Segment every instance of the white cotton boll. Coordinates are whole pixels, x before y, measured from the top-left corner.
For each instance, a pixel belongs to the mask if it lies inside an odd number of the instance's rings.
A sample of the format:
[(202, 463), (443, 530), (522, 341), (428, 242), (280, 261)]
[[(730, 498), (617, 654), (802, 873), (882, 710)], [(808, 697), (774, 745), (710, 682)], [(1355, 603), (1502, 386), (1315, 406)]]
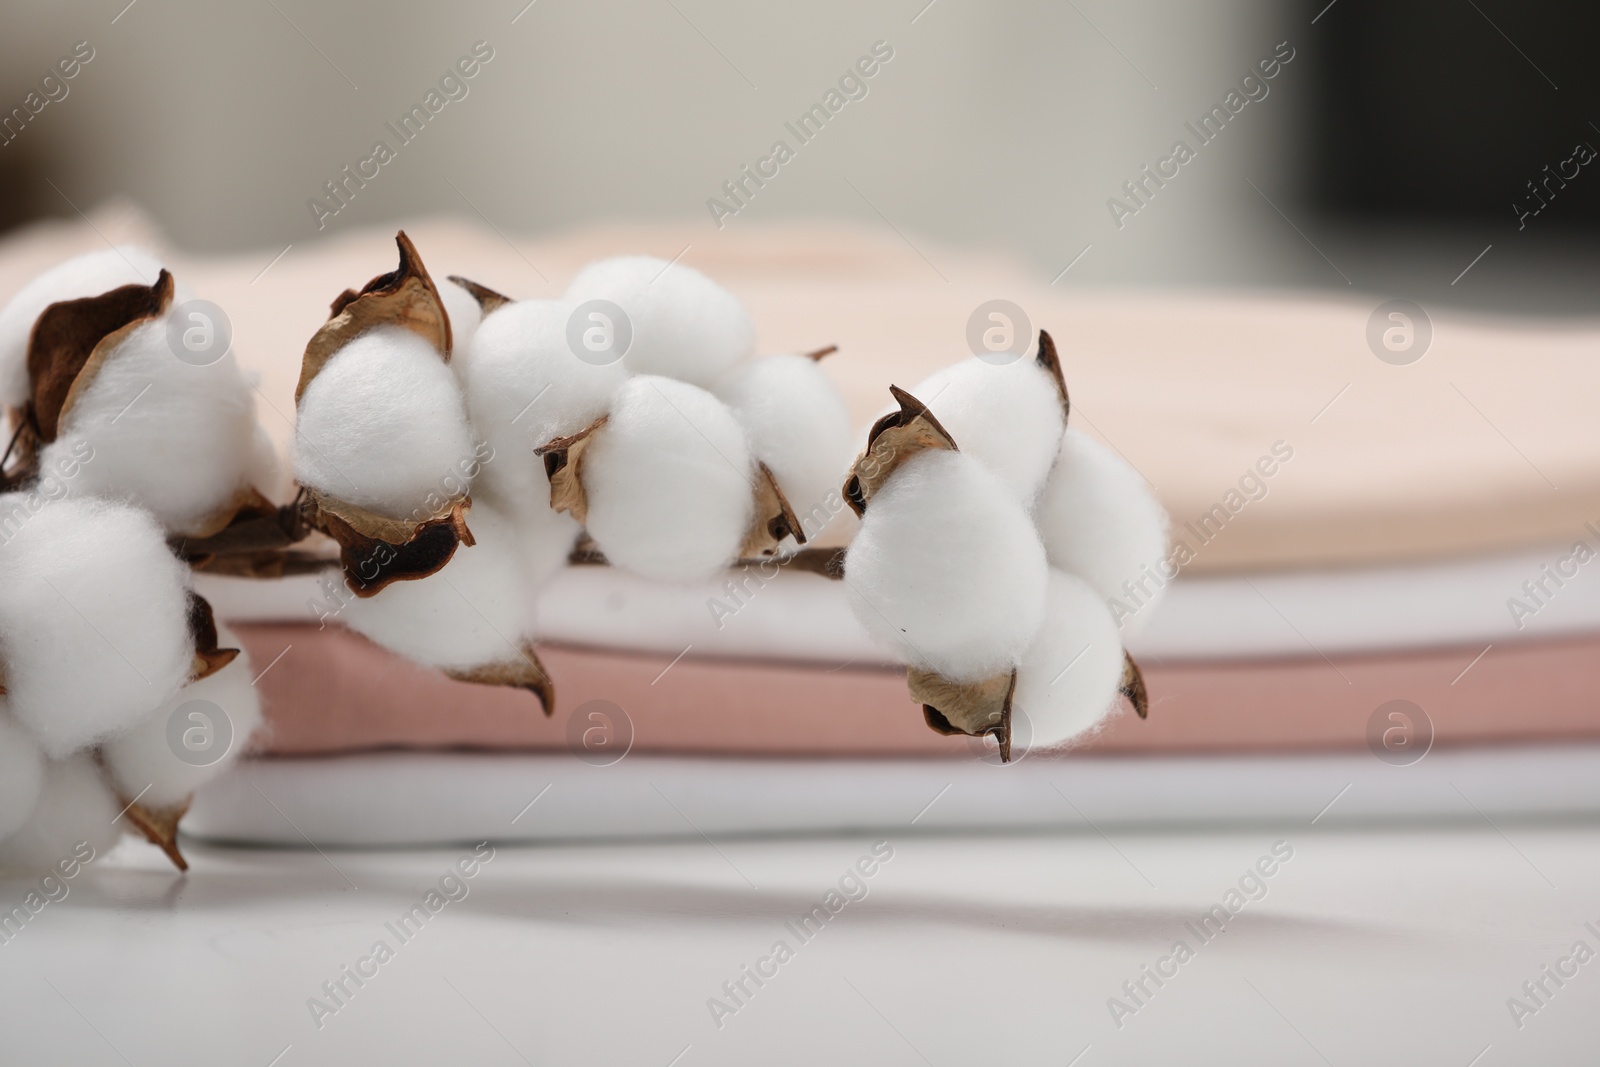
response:
[(839, 495), (852, 455), (850, 417), (842, 395), (815, 360), (799, 355), (775, 355), (737, 365), (719, 378), (711, 390), (731, 408), (749, 438), (754, 458), (768, 466), (808, 536), (819, 533), (831, 516), (825, 502)]
[(63, 419), (56, 440), (41, 450), (42, 477), (59, 479), (69, 496), (123, 499), (146, 508), (174, 533), (196, 533), (215, 522), (255, 473), (259, 445), (253, 392), (232, 351), (210, 365), (196, 366), (177, 358), (170, 345), (166, 318), (141, 325), (110, 353)]
[(978, 681), (1014, 666), (1036, 633), (1044, 616), (1047, 573), (1045, 555), (1031, 522), (1006, 485), (980, 462), (962, 452), (929, 450), (909, 458), (872, 497), (845, 559), (846, 589), (856, 618), (875, 638), (896, 650), (904, 661), (958, 682)]
[(45, 764), (44, 758), (34, 740), (13, 721), (7, 711), (8, 702), (0, 696), (0, 839), (9, 836), (27, 820), (33, 809), (41, 788)]
[(24, 493), (0, 497), (0, 596), (0, 647), (12, 713), (54, 759), (134, 725), (172, 696), (187, 679), (193, 662), (193, 640), (187, 622), (189, 571), (167, 548), (164, 533), (148, 513), (117, 503), (68, 500), (43, 503)]
[[(187, 685), (145, 721), (105, 743), (102, 752), (119, 791), (126, 797), (140, 796), (142, 805), (155, 809), (176, 805), (235, 762), (262, 723), (260, 694), (252, 683), (254, 675), (247, 654), (242, 653), (215, 674)], [(221, 737), (213, 709), (199, 708), (205, 719), (181, 718), (198, 731), (199, 759), (216, 759), (200, 766), (179, 757), (169, 739), (169, 722), (175, 711), (194, 701), (202, 701), (222, 711), (231, 740), (224, 753), (213, 749)], [(218, 622), (219, 647), (242, 648), (234, 631)]]
[(483, 318), (481, 305), (467, 290), (453, 282), (447, 280), (436, 286), (450, 323), (452, 338), (452, 362), (457, 354), (469, 348), (473, 337)]
[(629, 379), (615, 394), (609, 421), (583, 455), (582, 478), (588, 499), (587, 530), (611, 563), (656, 580), (684, 582), (707, 578), (733, 561), (752, 523), (753, 509), (752, 462), (746, 436), (731, 411), (719, 399), (699, 388), (668, 378), (640, 376)]
[(1021, 662), (1012, 704), (1027, 720), (1027, 727), (1019, 730), (1019, 739), (1032, 749), (1056, 745), (1086, 732), (1105, 719), (1116, 703), (1124, 653), (1116, 625), (1098, 592), (1081, 579), (1052, 568), (1050, 573), (1045, 620)]
[(17, 407), (30, 395), (26, 356), (33, 326), (38, 317), (50, 304), (99, 295), (125, 285), (154, 285), (163, 266), (150, 252), (135, 246), (120, 246), (75, 257), (43, 273), (21, 289), (0, 312), (0, 406)]
[(533, 629), (533, 602), (526, 565), (511, 518), (498, 509), (475, 501), (467, 519), (477, 541), (474, 546), (460, 546), (442, 570), (421, 580), (393, 583), (374, 597), (352, 599), (341, 616), (349, 626), (375, 642), (416, 661), (435, 667), (459, 669), (516, 659)]
[[(1117, 454), (1076, 428), (1068, 429), (1036, 510), (1036, 520), (1052, 566), (1079, 575), (1106, 600), (1119, 599), (1135, 612), (1122, 628), (1131, 634), (1148, 619), (1169, 578), (1160, 570), (1168, 553), (1168, 518), (1141, 475)], [(1124, 583), (1133, 583), (1132, 592)]]
[(978, 458), (997, 474), (1020, 502), (1032, 503), (1054, 462), (1066, 423), (1060, 393), (1053, 377), (1029, 358), (998, 365), (973, 357), (937, 372), (910, 391), (930, 409), (961, 450)]
[(402, 327), (382, 326), (367, 330), (334, 354), (307, 386), (300, 400), (295, 445), (295, 471), (300, 482), (355, 505), (394, 519), (429, 518), (428, 497), (448, 493), (476, 463), (463, 397), (453, 373), (428, 342)]
[(627, 376), (621, 362), (598, 366), (577, 358), (569, 348), (565, 332), (570, 306), (557, 301), (531, 300), (503, 305), (487, 316), (468, 349), (460, 350), (454, 365), (461, 380), (473, 429), (493, 449), (493, 459), (485, 463), (479, 480), (505, 503), (540, 500), (548, 507), (550, 489), (542, 461), (532, 451), (554, 439), (577, 433), (609, 410), (611, 397)]
[(12, 835), (0, 843), (0, 870), (20, 874), (63, 870), (61, 864), (82, 864), (104, 855), (122, 835), (123, 825), (118, 815), (122, 809), (90, 755), (80, 753), (64, 760), (47, 762), (39, 795), (29, 819)]
[(702, 273), (682, 264), (647, 256), (626, 256), (598, 261), (585, 267), (570, 285), (564, 299), (574, 307), (595, 299), (606, 299), (624, 310), (632, 327), (632, 340), (623, 360), (629, 373), (662, 375), (707, 387), (719, 374), (754, 351), (754, 326), (739, 299)]

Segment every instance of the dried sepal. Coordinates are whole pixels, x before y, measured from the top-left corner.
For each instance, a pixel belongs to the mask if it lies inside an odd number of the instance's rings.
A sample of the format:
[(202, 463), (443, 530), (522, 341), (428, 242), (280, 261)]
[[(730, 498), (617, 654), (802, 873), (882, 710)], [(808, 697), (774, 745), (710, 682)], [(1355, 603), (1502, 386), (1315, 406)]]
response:
[(1070, 415), (1070, 400), (1059, 356), (1054, 342), (1049, 333), (1041, 328), (1039, 335), (1038, 350), (1035, 362), (1050, 375), (1058, 390), (1062, 406), (1064, 424)]
[(536, 696), (546, 717), (553, 716), (555, 707), (555, 689), (549, 673), (530, 644), (520, 648), (518, 657), (495, 663), (465, 669), (446, 669), (443, 673), (456, 680), (472, 683), (525, 689)]
[(168, 540), (174, 552), (198, 572), (255, 578), (275, 578), (325, 570), (331, 561), (317, 554), (291, 551), (289, 547), (305, 539), (311, 531), (299, 499), (288, 505), (277, 506), (257, 490), (250, 488), (240, 492), (216, 520), (203, 528), (212, 531), (200, 536), (174, 536)]
[(331, 304), (331, 316), (306, 345), (295, 395), (297, 404), (311, 381), (337, 352), (364, 331), (381, 326), (397, 326), (411, 331), (429, 343), (447, 363), (451, 357), (452, 343), (450, 324), (440, 296), (409, 237), (401, 230), (396, 237), (400, 260), (396, 270), (373, 278), (359, 293), (348, 289)]
[(1125, 652), (1123, 666), (1118, 690), (1121, 695), (1127, 698), (1140, 719), (1148, 719), (1149, 705), (1147, 692), (1140, 668), (1132, 657)]
[[(841, 580), (844, 576), (844, 561), (848, 549), (841, 547), (805, 547), (783, 557), (778, 563), (786, 570), (815, 574), (833, 580)], [(770, 562), (770, 559), (741, 557), (733, 562), (730, 569), (737, 570), (749, 565)]]
[(513, 302), (511, 298), (487, 287), (458, 275), (450, 275), (447, 280), (467, 291), (478, 303), (481, 313), (486, 316), (504, 305)]
[(900, 410), (884, 416), (874, 424), (865, 449), (853, 464), (843, 490), (845, 499), (857, 516), (863, 515), (871, 498), (896, 470), (911, 457), (929, 449), (957, 450), (956, 443), (925, 404), (907, 391), (891, 384), (889, 392), (900, 405)]
[(189, 683), (197, 682), (218, 672), (235, 660), (240, 653), (240, 649), (218, 647), (219, 635), (212, 608), (206, 599), (191, 590), (188, 594), (188, 627), (194, 643), (194, 656)]
[(30, 337), (26, 360), (31, 389), (26, 422), (37, 435), (37, 444), (54, 442), (64, 419), (94, 379), (111, 352), (137, 327), (165, 315), (174, 297), (174, 283), (170, 272), (162, 270), (153, 286), (127, 285), (96, 296), (55, 303), (46, 308), (35, 322)]
[(579, 523), (586, 522), (588, 507), (587, 495), (582, 482), (582, 464), (585, 451), (593, 441), (595, 434), (605, 426), (610, 416), (602, 416), (573, 435), (555, 439), (535, 449), (535, 455), (542, 457), (551, 489), (550, 504), (554, 511), (569, 513)]
[(907, 672), (908, 689), (912, 699), (923, 704), (924, 716), (929, 727), (942, 734), (976, 736), (994, 735), (998, 742), (1002, 762), (1009, 762), (1011, 757), (1012, 700), (1015, 691), (1017, 671), (1013, 669), (972, 683), (953, 682), (933, 672), (909, 666)]
[(422, 579), (439, 571), (448, 563), (460, 545), (472, 546), (475, 542), (465, 522), (471, 498), (458, 498), (449, 502), (439, 514), (420, 520), (394, 520), (308, 488), (300, 500), (306, 523), (330, 536), (340, 547), (340, 560), (350, 588), (358, 597), (372, 597), (395, 581)]
[(754, 481), (754, 508), (752, 524), (739, 551), (740, 558), (766, 558), (774, 555), (785, 538), (792, 536), (798, 545), (807, 542), (802, 527), (771, 471), (765, 463), (758, 463)]
[(838, 352), (838, 344), (831, 344), (811, 351), (804, 354), (805, 358), (809, 359), (814, 362), (819, 362), (827, 356)]
[(187, 797), (177, 804), (165, 808), (147, 807), (136, 800), (131, 801), (119, 795), (119, 801), (127, 805), (122, 816), (151, 843), (157, 845), (180, 871), (187, 871), (189, 866), (178, 845), (179, 822), (189, 809), (192, 798)]

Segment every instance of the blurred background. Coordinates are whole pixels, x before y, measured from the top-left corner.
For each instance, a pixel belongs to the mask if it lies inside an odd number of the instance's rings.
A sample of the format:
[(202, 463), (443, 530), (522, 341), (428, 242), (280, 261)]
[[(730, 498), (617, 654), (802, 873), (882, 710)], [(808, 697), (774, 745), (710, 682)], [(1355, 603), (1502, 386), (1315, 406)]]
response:
[[(1600, 181), (1573, 157), (1578, 144), (1600, 145), (1590, 51), (1600, 12), (1575, 0), (1413, 0), (1405, 5), (1295, 0), (895, 0), (749, 4), (723, 0), (493, 0), (453, 5), (262, 0), (225, 6), (189, 0), (9, 1), (0, 38), (0, 110), (11, 114), (0, 150), (0, 230), (126, 196), (151, 213), (178, 246), (198, 252), (306, 246), (353, 227), (414, 215), (459, 214), (514, 233), (551, 233), (600, 222), (666, 219), (715, 225), (706, 202), (783, 138), (797, 153), (725, 226), (759, 220), (841, 216), (952, 244), (1008, 252), (1057, 284), (1262, 285), (1352, 290), (1496, 310), (1576, 315), (1600, 309)], [(371, 152), (396, 123), (481, 39), (494, 56), (336, 215), (319, 221), (307, 202)], [(1292, 55), (1213, 140), (1141, 206), (1123, 190), (1190, 133), (1264, 59)], [(881, 40), (893, 56), (807, 145), (785, 131)], [(80, 40), (94, 57), (39, 114), (13, 112)], [(1117, 222), (1112, 197), (1139, 210)]]

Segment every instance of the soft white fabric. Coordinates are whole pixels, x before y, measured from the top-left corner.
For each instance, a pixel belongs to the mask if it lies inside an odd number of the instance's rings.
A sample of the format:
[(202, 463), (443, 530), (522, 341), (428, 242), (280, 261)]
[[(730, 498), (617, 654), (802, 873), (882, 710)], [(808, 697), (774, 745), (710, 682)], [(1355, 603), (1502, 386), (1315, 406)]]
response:
[(11, 494), (0, 498), (0, 603), (0, 646), (13, 715), (54, 759), (132, 726), (172, 696), (190, 673), (194, 646), (187, 625), (188, 571), (167, 548), (164, 532), (147, 513), (117, 503), (69, 500), (46, 502), (34, 510), (35, 496)]
[(1031, 359), (1023, 358), (1004, 364), (993, 364), (974, 356), (930, 376), (909, 391), (930, 408), (961, 450), (976, 457), (997, 474), (1017, 498), (1026, 504), (1034, 499), (1055, 459), (1065, 422), (1059, 391), (1052, 377)]
[(66, 261), (37, 276), (17, 293), (0, 312), (0, 406), (17, 407), (29, 396), (26, 352), (35, 320), (52, 303), (95, 296), (126, 285), (154, 285), (163, 266), (153, 254), (137, 246), (123, 245), (82, 255)]
[(1140, 474), (1112, 450), (1074, 427), (1067, 431), (1036, 508), (1036, 519), (1051, 565), (1082, 577), (1108, 602), (1125, 630), (1135, 633), (1158, 614), (1155, 609), (1174, 573), (1168, 565), (1167, 516)]
[(809, 537), (821, 532), (833, 514), (826, 502), (838, 499), (852, 453), (849, 415), (842, 395), (818, 362), (799, 355), (774, 355), (738, 364), (715, 381), (712, 391), (731, 408), (749, 438), (754, 459), (767, 465)]
[(629, 373), (662, 375), (708, 387), (718, 375), (754, 350), (754, 326), (739, 300), (707, 276), (680, 262), (675, 263), (648, 256), (627, 256), (603, 260), (586, 266), (573, 280), (564, 298), (574, 308), (592, 299), (606, 299), (621, 308), (631, 323), (632, 339), (623, 359)]
[[(126, 499), (147, 508), (173, 533), (196, 533), (220, 520), (232, 501), (262, 466), (262, 433), (256, 425), (253, 391), (231, 351), (214, 363), (198, 367), (176, 357), (168, 340), (168, 318), (140, 325), (109, 354), (63, 420), (56, 440), (41, 451), (41, 472), (60, 476), (70, 496)], [(76, 473), (69, 478), (62, 474), (76, 462)]]
[[(305, 848), (307, 836), (322, 848), (641, 837), (704, 841), (696, 834), (725, 835), (882, 831), (902, 832), (972, 831), (989, 839), (1002, 830), (1050, 828), (1080, 832), (1108, 854), (1122, 893), (1139, 878), (1106, 848), (1093, 827), (1309, 825), (1320, 814), (1315, 829), (1444, 818), (1490, 832), (1481, 815), (1532, 817), (1556, 814), (1600, 815), (1600, 744), (1439, 749), (1400, 774), (1365, 751), (1299, 755), (1099, 755), (1030, 751), (1008, 766), (993, 762), (991, 742), (952, 737), (950, 759), (739, 759), (633, 754), (600, 772), (565, 753), (371, 753), (340, 757), (251, 759), (200, 791), (184, 830), (205, 839)], [(1517, 873), (1519, 893), (1544, 884), (1525, 867)], [(717, 875), (742, 894), (750, 891), (724, 866)]]
[(692, 581), (712, 575), (734, 559), (750, 526), (753, 512), (752, 460), (744, 432), (727, 406), (705, 390), (668, 378), (641, 375), (629, 379), (615, 394), (609, 420), (583, 454), (581, 472), (588, 499), (587, 529), (611, 563), (661, 581)]
[(15, 873), (44, 873), (63, 863), (104, 854), (124, 832), (118, 816), (123, 806), (116, 800), (94, 760), (85, 752), (65, 759), (48, 761), (37, 801), (27, 823), (0, 843), (0, 871)]
[(510, 517), (488, 504), (475, 502), (467, 518), (477, 544), (459, 547), (442, 571), (422, 579), (392, 583), (372, 598), (352, 598), (343, 609), (342, 621), (372, 640), (418, 662), (445, 668), (466, 668), (516, 659), (533, 629), (533, 584)]
[(1021, 660), (1013, 703), (1013, 717), (1025, 719), (1027, 725), (1015, 728), (1021, 744), (1035, 748), (1053, 746), (1077, 737), (1097, 727), (1114, 708), (1123, 660), (1123, 651), (1114, 621), (1097, 592), (1080, 579), (1051, 568), (1044, 623)]
[(30, 817), (42, 785), (45, 763), (43, 755), (30, 735), (15, 723), (9, 712), (9, 701), (0, 696), (0, 839), (10, 835)]
[(477, 465), (461, 390), (449, 367), (426, 341), (402, 327), (386, 326), (369, 329), (338, 351), (307, 386), (301, 398), (295, 441), (295, 471), (300, 481), (333, 496), (395, 519), (426, 519), (434, 513), (429, 499), (454, 496)]
[(928, 450), (905, 461), (873, 496), (846, 557), (844, 585), (856, 618), (867, 631), (910, 663), (956, 681), (976, 681), (1015, 665), (1043, 621), (1047, 572), (1045, 555), (1029, 518), (1005, 484), (976, 459), (958, 451)]
[[(119, 790), (125, 797), (139, 796), (146, 807), (167, 807), (178, 803), (233, 764), (262, 723), (260, 694), (252, 683), (255, 670), (243, 650), (230, 664), (207, 678), (185, 685), (175, 696), (137, 726), (105, 743), (102, 752)], [(231, 739), (228, 749), (210, 763), (199, 767), (176, 756), (169, 737), (169, 720), (180, 707), (194, 701), (208, 702), (226, 717)], [(218, 740), (217, 724), (208, 720), (194, 720), (192, 728), (206, 731), (202, 738), (208, 748)], [(234, 632), (225, 624), (218, 623), (219, 647), (243, 648)], [(209, 709), (203, 709), (207, 717), (215, 714)]]

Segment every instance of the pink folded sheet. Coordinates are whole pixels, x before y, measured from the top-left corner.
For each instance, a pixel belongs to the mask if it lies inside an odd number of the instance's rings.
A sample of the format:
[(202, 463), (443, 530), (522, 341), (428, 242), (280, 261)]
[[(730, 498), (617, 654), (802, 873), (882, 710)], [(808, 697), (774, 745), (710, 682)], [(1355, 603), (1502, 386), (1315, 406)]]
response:
[[(260, 623), (235, 626), (255, 663), (271, 665), (260, 679), (268, 728), (255, 744), (261, 755), (332, 754), (386, 748), (434, 749), (559, 750), (568, 747), (568, 718), (590, 700), (607, 700), (623, 710), (632, 724), (633, 751), (737, 755), (974, 757), (976, 741), (933, 734), (906, 695), (903, 671), (893, 669), (667, 657), (562, 646), (542, 646), (539, 651), (557, 686), (557, 714), (547, 719), (530, 693), (458, 682), (401, 658), (340, 627)], [(1283, 751), (1364, 747), (1373, 710), (1395, 698), (1411, 701), (1432, 721), (1437, 745), (1600, 738), (1592, 694), (1600, 690), (1600, 636), (1495, 646), (1473, 663), (1481, 648), (1449, 648), (1415, 653), (1144, 666), (1152, 703), (1148, 721), (1124, 710), (1079, 748), (1095, 752)]]

